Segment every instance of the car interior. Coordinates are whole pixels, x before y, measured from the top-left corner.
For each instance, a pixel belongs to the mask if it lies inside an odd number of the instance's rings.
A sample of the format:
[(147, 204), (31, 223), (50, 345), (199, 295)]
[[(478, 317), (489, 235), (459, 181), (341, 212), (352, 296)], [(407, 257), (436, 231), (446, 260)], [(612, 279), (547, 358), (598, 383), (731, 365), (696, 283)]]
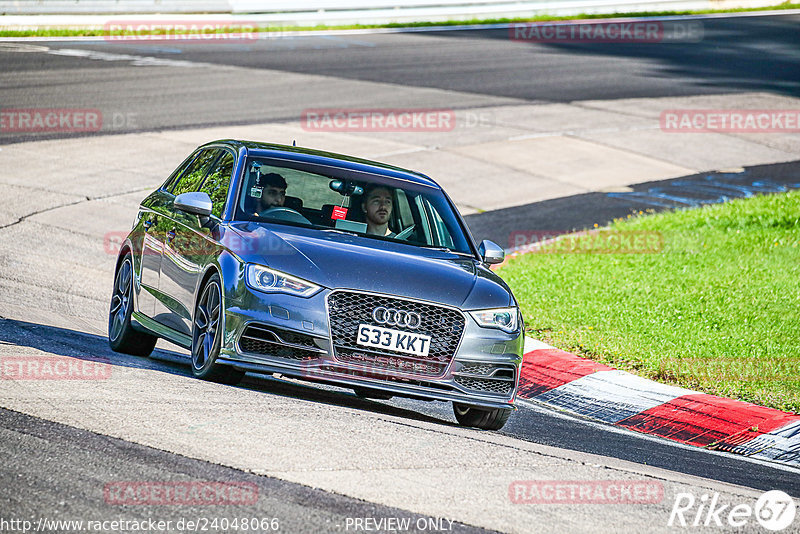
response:
[[(264, 184), (259, 183), (259, 178), (265, 174), (275, 172), (282, 175), (287, 183), (287, 193), (282, 207), (298, 213), (310, 224), (360, 232), (366, 231), (366, 218), (362, 206), (363, 191), (366, 184), (328, 178), (328, 192), (321, 193), (319, 184), (314, 191), (308, 191), (309, 187), (303, 188), (305, 193), (313, 193), (308, 206), (302, 198), (288, 193), (300, 188), (303, 179), (307, 179), (306, 173), (292, 169), (271, 167), (264, 165), (252, 166), (248, 167), (243, 191), (246, 193), (240, 197), (240, 208), (244, 213), (253, 214), (259, 213), (261, 192)], [(396, 234), (413, 224), (413, 220), (405, 225), (400, 213), (393, 209), (389, 225), (390, 230)], [(285, 210), (277, 210), (269, 214), (270, 218), (282, 219), (288, 222), (305, 222), (294, 217)], [(393, 190), (394, 206), (398, 205), (403, 191)], [(322, 176), (313, 175), (318, 182)]]
[[(365, 189), (369, 186), (368, 182), (326, 176), (294, 168), (273, 166), (267, 161), (254, 158), (246, 164), (236, 217), (246, 220), (259, 220), (337, 229), (366, 235), (367, 223), (362, 204)], [(411, 186), (407, 188), (388, 187), (392, 194), (392, 209), (388, 226), (392, 236), (369, 236), (380, 239), (398, 240), (430, 247), (442, 247), (468, 253), (467, 242), (454, 244), (453, 235), (437, 209), (436, 205), (420, 190)], [(260, 199), (268, 186), (260, 177), (273, 173), (279, 174), (286, 183), (286, 195), (282, 206), (265, 207)], [(450, 225), (459, 223), (449, 220)]]

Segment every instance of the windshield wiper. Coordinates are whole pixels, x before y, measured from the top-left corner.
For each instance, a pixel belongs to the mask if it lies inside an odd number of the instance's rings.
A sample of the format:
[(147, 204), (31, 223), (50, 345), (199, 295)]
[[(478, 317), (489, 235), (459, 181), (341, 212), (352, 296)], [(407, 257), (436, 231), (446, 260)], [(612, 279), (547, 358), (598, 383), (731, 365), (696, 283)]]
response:
[(474, 258), (473, 254), (457, 251), (444, 246), (426, 245), (415, 243), (411, 243), (386, 237), (366, 234), (362, 234), (352, 231), (335, 228), (320, 228), (321, 231), (353, 236), (358, 237), (363, 237), (396, 243), (400, 243), (427, 249), (437, 251), (446, 252), (463, 257)]
[(447, 247), (442, 246), (426, 245), (416, 245), (424, 248), (439, 251), (452, 253), (453, 254), (466, 257), (473, 257), (472, 254), (465, 253), (451, 249)]
[(322, 228), (321, 231), (325, 232), (329, 232), (347, 235), (356, 236), (361, 235), (355, 232), (340, 229), (332, 228)]

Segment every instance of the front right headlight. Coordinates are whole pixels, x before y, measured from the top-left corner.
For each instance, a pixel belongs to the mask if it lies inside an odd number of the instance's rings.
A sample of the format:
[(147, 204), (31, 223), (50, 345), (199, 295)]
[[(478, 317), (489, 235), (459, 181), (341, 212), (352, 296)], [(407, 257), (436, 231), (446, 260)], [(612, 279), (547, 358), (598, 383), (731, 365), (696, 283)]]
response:
[(307, 298), (319, 292), (322, 288), (317, 285), (285, 273), (256, 264), (248, 264), (246, 268), (246, 281), (248, 286), (256, 290), (268, 293), (283, 293)]
[(499, 329), (510, 334), (518, 330), (519, 324), (519, 309), (516, 307), (510, 307), (508, 308), (501, 308), (473, 311), (469, 312), (475, 321), (482, 327)]

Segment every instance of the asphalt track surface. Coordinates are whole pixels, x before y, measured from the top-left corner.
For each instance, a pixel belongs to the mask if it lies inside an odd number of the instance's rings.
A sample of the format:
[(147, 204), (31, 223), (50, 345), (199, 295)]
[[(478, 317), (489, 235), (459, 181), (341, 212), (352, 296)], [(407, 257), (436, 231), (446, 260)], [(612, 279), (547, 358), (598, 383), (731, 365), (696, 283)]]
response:
[[(457, 108), (525, 102), (561, 102), (762, 91), (800, 96), (800, 15), (701, 19), (705, 35), (700, 43), (521, 43), (510, 40), (508, 29), (330, 36), (285, 37), (235, 43), (122, 42), (34, 42), (57, 53), (20, 52), (11, 43), (0, 43), (2, 108), (56, 107), (99, 108), (105, 113), (136, 116), (135, 124), (119, 125), (125, 131), (288, 120), (298, 120), (303, 110), (312, 107), (442, 107)], [(147, 67), (153, 60), (189, 62), (193, 67)], [(43, 134), (0, 135), (0, 143), (6, 143)], [(74, 51), (103, 53), (93, 61), (69, 54)], [(378, 82), (362, 89), (351, 82)], [(399, 88), (431, 89), (412, 94)], [(445, 101), (438, 90), (449, 91)]]
[[(519, 410), (499, 433), (519, 439), (555, 447), (610, 457), (761, 490), (780, 489), (800, 498), (800, 478), (795, 470), (779, 468), (766, 463), (746, 461), (737, 456), (708, 451), (630, 432), (616, 431), (607, 426), (556, 413), (532, 403), (523, 402)], [(22, 346), (28, 345), (46, 351), (64, 355), (87, 354), (112, 361), (112, 365), (129, 366), (144, 366), (158, 372), (191, 376), (188, 357), (181, 351), (158, 350), (150, 360), (112, 353), (105, 338), (68, 330), (6, 319), (0, 321), (0, 340)], [(309, 399), (314, 402), (354, 406), (358, 409), (407, 417), (410, 421), (422, 420), (450, 426), (454, 421), (449, 403), (427, 403), (403, 399), (376, 401), (359, 399), (346, 389), (312, 385), (297, 381), (278, 381), (262, 376), (248, 377), (243, 387), (266, 393)], [(0, 411), (0, 419), (10, 416), (9, 412)]]
[[(257, 518), (269, 526), (274, 518), (278, 520), (276, 531), (291, 532), (344, 531), (347, 527), (347, 517), (389, 517), (408, 520), (413, 524), (428, 518), (402, 510), (374, 504), (275, 479), (188, 458), (14, 412), (0, 409), (0, 432), (2, 436), (4, 461), (0, 467), (0, 473), (5, 481), (16, 480), (2, 491), (3, 517), (32, 518), (34, 523), (42, 516), (54, 522), (66, 517), (81, 517), (85, 521), (119, 520), (120, 515), (109, 514), (109, 507), (125, 511), (125, 520), (146, 522), (152, 514), (145, 508), (132, 512), (123, 505), (114, 505), (113, 493), (98, 492), (97, 480), (109, 479), (122, 473), (131, 480), (154, 480), (176, 483), (195, 483), (212, 480), (244, 485), (260, 497), (249, 507), (236, 504), (216, 506), (212, 514), (205, 505), (187, 504), (164, 507), (158, 516), (158, 521), (171, 521), (176, 528), (181, 519), (201, 522), (205, 519)], [(486, 530), (456, 523), (449, 526), (453, 532), (478, 533)]]
[[(356, 102), (387, 106), (441, 106), (441, 96), (405, 98), (402, 87), (434, 88), (460, 92), (450, 107), (468, 107), (514, 101), (542, 102), (704, 94), (760, 90), (800, 96), (800, 16), (706, 20), (703, 45), (547, 45), (511, 46), (506, 30), (295, 38), (248, 43), (178, 46), (141, 43), (46, 43), (50, 49), (84, 50), (201, 63), (202, 67), (166, 66), (154, 73), (130, 60), (106, 59), (87, 61), (81, 57), (0, 48), (2, 108), (81, 107), (136, 114), (138, 123), (125, 131), (297, 119), (303, 108), (351, 106)], [(118, 512), (98, 499), (97, 481), (111, 475), (157, 479), (234, 479), (257, 483), (268, 500), (247, 511), (280, 515), (288, 531), (341, 530), (343, 517), (361, 516), (419, 517), (408, 512), (176, 455), (10, 411), (0, 410), (1, 477), (15, 482), (1, 485), (1, 515), (48, 516), (57, 510), (86, 512), (86, 518), (113, 518)], [(800, 478), (795, 471), (624, 432), (524, 403), (500, 434), (510, 438), (633, 463), (760, 490), (779, 489), (800, 498)], [(187, 361), (181, 352), (158, 351), (155, 358), (143, 360), (110, 353), (105, 339), (91, 334), (4, 318), (0, 322), (0, 343), (64, 355), (85, 354), (107, 357), (116, 366), (145, 367), (157, 378), (162, 373), (190, 377)], [(403, 418), (408, 424), (430, 423), (450, 429), (454, 424), (449, 405), (401, 400), (382, 402), (362, 400), (343, 390), (251, 376), (242, 387), (263, 395), (295, 398), (320, 404)], [(566, 217), (560, 228), (586, 226), (581, 206), (589, 204), (599, 211), (593, 219), (619, 216), (617, 207), (603, 211), (604, 196), (554, 200), (554, 209)], [(295, 91), (277, 90), (292, 74), (321, 75), (352, 81), (375, 81), (389, 84), (376, 94), (354, 95), (347, 84), (308, 83)], [(0, 135), (0, 144), (39, 138), (40, 134)], [(253, 75), (253, 69), (264, 69), (268, 82)], [(534, 211), (534, 205), (511, 210)]]

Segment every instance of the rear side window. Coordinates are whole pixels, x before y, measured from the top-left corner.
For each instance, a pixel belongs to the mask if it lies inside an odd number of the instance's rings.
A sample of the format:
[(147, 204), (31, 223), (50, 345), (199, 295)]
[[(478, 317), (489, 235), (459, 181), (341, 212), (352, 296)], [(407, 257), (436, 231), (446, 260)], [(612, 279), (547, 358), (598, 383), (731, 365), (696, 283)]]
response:
[(234, 157), (231, 153), (224, 151), (223, 155), (216, 163), (199, 190), (207, 193), (212, 201), (212, 214), (217, 217), (221, 218), (226, 203), (234, 165)]
[(183, 193), (199, 191), (200, 186), (204, 178), (221, 151), (221, 149), (206, 149), (198, 155), (177, 184), (171, 191), (176, 196)]

